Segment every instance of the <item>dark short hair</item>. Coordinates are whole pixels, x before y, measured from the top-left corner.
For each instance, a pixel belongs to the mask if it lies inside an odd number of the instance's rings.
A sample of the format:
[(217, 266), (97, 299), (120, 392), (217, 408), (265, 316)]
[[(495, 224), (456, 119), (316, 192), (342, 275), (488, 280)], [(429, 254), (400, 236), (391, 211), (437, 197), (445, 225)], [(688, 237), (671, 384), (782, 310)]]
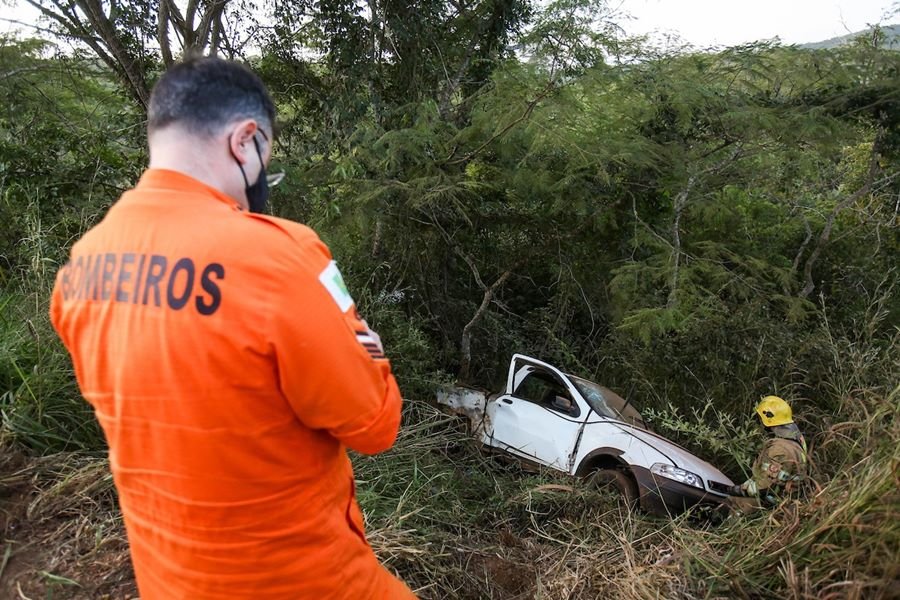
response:
[(251, 118), (266, 124), (271, 132), (275, 118), (275, 106), (262, 81), (247, 67), (238, 63), (214, 57), (193, 57), (176, 64), (167, 70), (155, 85), (151, 94), (148, 111), (148, 133), (173, 124), (177, 124), (197, 134), (210, 136), (215, 134), (224, 126), (236, 120)]

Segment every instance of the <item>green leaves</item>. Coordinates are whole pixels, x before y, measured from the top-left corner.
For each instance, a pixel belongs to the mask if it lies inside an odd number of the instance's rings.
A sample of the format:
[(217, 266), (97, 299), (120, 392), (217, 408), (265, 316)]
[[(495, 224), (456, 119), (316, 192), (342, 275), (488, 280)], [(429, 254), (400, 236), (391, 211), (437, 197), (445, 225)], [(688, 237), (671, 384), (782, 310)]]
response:
[[(422, 382), (426, 371), (454, 372), (460, 366), (463, 330), (472, 348), (472, 379), (483, 384), (500, 377), (511, 352), (527, 352), (600, 373), (602, 380), (686, 400), (702, 385), (716, 399), (786, 376), (790, 367), (767, 349), (774, 339), (795, 357), (816, 334), (823, 303), (841, 326), (853, 323), (895, 267), (900, 246), (896, 223), (898, 55), (868, 42), (840, 51), (816, 52), (761, 42), (713, 53), (664, 53), (622, 35), (606, 2), (569, 0), (540, 5), (516, 0), (482, 0), (464, 3), (282, 0), (275, 4), (275, 23), (252, 62), (277, 99), (281, 120), (275, 159), (290, 177), (272, 193), (278, 214), (314, 225), (346, 268), (350, 289), (384, 316), (408, 355), (398, 359)], [(0, 45), (0, 75), (6, 112), (0, 111), (0, 218), (11, 226), (1, 239), (3, 277), (24, 277), (31, 265), (50, 265), (144, 167), (141, 110), (128, 104), (98, 63), (69, 57), (46, 58), (49, 48), (38, 40)], [(125, 29), (151, 14), (136, 4), (116, 15)], [(886, 323), (900, 315), (897, 299), (884, 300)]]

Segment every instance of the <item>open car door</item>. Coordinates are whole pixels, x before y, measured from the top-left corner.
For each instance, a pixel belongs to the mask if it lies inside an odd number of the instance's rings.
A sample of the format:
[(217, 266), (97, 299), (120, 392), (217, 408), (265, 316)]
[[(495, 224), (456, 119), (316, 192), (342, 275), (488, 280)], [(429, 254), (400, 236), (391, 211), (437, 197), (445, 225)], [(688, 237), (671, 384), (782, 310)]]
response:
[(489, 445), (513, 454), (562, 471), (570, 471), (580, 434), (589, 413), (588, 407), (567, 376), (549, 364), (521, 355), (516, 355), (512, 358), (506, 391), (486, 406), (487, 421), (491, 428), (490, 433), (485, 432)]

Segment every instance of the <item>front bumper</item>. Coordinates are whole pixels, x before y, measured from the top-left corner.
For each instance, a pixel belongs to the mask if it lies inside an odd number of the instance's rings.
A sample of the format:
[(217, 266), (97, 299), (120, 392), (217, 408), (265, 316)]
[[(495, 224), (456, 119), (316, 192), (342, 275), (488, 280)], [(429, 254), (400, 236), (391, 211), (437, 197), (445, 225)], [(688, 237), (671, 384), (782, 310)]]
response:
[(638, 484), (641, 507), (648, 512), (661, 516), (675, 516), (691, 509), (698, 508), (718, 510), (722, 509), (727, 496), (705, 491), (683, 483), (655, 475), (648, 468), (632, 466), (632, 471)]

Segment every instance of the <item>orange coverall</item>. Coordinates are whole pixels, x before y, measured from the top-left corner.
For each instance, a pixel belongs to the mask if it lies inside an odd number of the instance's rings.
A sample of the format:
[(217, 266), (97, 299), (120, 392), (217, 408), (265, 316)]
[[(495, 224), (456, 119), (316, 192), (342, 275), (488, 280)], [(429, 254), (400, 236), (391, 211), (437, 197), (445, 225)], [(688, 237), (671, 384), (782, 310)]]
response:
[(234, 199), (181, 173), (148, 169), (135, 189), (125, 193), (100, 223), (74, 245), (69, 262), (58, 273), (51, 303), (51, 320), (72, 357), (79, 387), (94, 409), (108, 441), (111, 466), (128, 535), (141, 600), (182, 599), (389, 599), (414, 597), (407, 587), (380, 565), (364, 536), (362, 516), (355, 499), (354, 477), (345, 446), (366, 454), (389, 449), (398, 432), (401, 398), (389, 364), (358, 315), (329, 252), (313, 231), (297, 223), (242, 211)]

